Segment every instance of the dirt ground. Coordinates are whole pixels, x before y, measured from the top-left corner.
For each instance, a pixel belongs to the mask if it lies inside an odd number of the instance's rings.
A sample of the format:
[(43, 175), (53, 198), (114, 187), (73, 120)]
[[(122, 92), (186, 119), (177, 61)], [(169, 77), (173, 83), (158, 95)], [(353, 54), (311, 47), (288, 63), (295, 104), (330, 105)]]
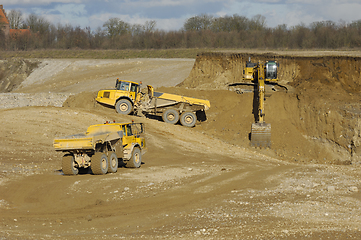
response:
[[(243, 239), (361, 239), (360, 147), (361, 116), (360, 101), (360, 61), (356, 56), (326, 57), (303, 52), (302, 56), (276, 55), (280, 63), (279, 77), (289, 90), (273, 92), (266, 100), (266, 121), (272, 124), (272, 149), (256, 149), (249, 146), (249, 131), (254, 118), (252, 113), (253, 93), (238, 87), (228, 87), (240, 79), (246, 55), (225, 53), (213, 54), (201, 54), (195, 59), (62, 60), (41, 59), (38, 67), (22, 83), (18, 82), (11, 92), (33, 94), (36, 101), (36, 93), (54, 93), (71, 94), (62, 107), (46, 106), (28, 106), (0, 109), (1, 128), (0, 135), (0, 239)], [(144, 155), (139, 169), (119, 168), (117, 173), (104, 175), (81, 174), (76, 176), (63, 176), (61, 169), (61, 153), (54, 151), (52, 142), (55, 137), (84, 132), (89, 125), (102, 123), (108, 120), (145, 122), (148, 153)], [(155, 86), (158, 90), (209, 99), (212, 107), (207, 112), (207, 121), (190, 128), (167, 124), (159, 120), (115, 114), (115, 110), (98, 105), (93, 99), (99, 89), (113, 87), (116, 78), (131, 80)], [(266, 55), (252, 56), (261, 60), (270, 56)]]

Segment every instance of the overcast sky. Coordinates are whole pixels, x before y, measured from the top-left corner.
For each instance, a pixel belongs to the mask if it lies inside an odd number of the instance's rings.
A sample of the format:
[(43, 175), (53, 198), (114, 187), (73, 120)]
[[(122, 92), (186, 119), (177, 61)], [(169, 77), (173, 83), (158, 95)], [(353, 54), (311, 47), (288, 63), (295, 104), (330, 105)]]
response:
[(236, 14), (250, 18), (258, 14), (260, 14), (266, 17), (266, 23), (268, 27), (275, 27), (281, 24), (285, 24), (289, 27), (295, 26), (302, 23), (308, 26), (308, 24), (317, 21), (331, 20), (337, 23), (341, 20), (346, 22), (350, 22), (361, 19), (361, 0), (105, 0), (101, 1), (89, 0), (57, 0), (53, 1), (43, 0), (1, 0), (1, 3), (7, 12), (13, 9), (20, 10), (25, 18), (31, 13), (34, 13), (45, 18), (54, 24), (70, 24), (74, 27), (79, 26), (83, 28), (90, 27), (94, 30), (98, 27), (102, 27), (104, 22), (111, 18), (116, 17), (124, 21), (132, 24), (136, 23), (143, 24), (147, 21), (152, 20), (156, 20), (156, 29), (167, 30), (178, 30), (182, 28), (186, 19), (196, 15), (207, 14), (217, 17)]

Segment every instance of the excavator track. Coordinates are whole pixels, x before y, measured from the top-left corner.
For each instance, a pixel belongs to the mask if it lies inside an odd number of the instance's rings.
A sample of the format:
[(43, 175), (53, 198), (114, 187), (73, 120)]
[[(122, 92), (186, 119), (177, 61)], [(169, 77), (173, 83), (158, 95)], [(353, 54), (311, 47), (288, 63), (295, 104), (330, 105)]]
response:
[(270, 148), (271, 146), (271, 124), (268, 124), (264, 122), (262, 123), (252, 123), (251, 136), (251, 145), (255, 147), (266, 148)]

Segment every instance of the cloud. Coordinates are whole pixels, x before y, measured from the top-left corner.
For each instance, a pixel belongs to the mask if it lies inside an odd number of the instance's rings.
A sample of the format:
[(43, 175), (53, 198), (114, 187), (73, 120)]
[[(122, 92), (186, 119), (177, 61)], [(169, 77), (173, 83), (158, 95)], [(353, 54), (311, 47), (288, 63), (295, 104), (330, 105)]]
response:
[(57, 4), (51, 8), (41, 8), (37, 7), (31, 8), (32, 12), (38, 15), (43, 17), (55, 25), (60, 24), (64, 25), (69, 24), (75, 27), (77, 26), (84, 27), (89, 26), (88, 21), (88, 15), (84, 4)]
[(54, 3), (58, 3), (65, 4), (70, 3), (79, 4), (87, 1), (81, 0), (56, 0), (52, 1), (46, 0), (2, 0), (2, 4), (5, 5), (21, 5), (25, 6), (26, 5), (30, 5), (37, 6), (50, 4)]
[(303, 23), (307, 25), (313, 22), (329, 20), (337, 22), (342, 19), (348, 22), (359, 20), (359, 12), (361, 12), (361, 2), (358, 0), (106, 0), (102, 1), (90, 0), (57, 0), (53, 1), (39, 0), (1, 0), (6, 10), (14, 9), (21, 10), (25, 17), (31, 13), (35, 13), (49, 20), (54, 24), (68, 24), (84, 27), (89, 26), (93, 29), (100, 27), (111, 17), (117, 17), (127, 22), (144, 24), (146, 21), (155, 20), (157, 23), (156, 27), (165, 30), (179, 30), (183, 25), (186, 19), (193, 16), (203, 14), (208, 14), (217, 17), (228, 15), (229, 16), (236, 14), (250, 18), (258, 14), (260, 14), (266, 17), (266, 24), (270, 27), (276, 27), (277, 25), (286, 24), (290, 27)]

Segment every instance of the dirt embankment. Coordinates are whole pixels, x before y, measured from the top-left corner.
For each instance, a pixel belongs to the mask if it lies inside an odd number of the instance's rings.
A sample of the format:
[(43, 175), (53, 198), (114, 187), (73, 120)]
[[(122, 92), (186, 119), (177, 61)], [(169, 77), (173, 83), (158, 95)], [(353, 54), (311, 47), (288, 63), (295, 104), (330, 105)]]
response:
[(343, 164), (356, 163), (361, 160), (361, 109), (360, 105), (361, 93), (361, 62), (359, 57), (336, 57), (332, 56), (314, 57), (308, 57), (282, 56), (274, 54), (258, 54), (203, 53), (198, 55), (189, 77), (178, 86), (183, 88), (167, 89), (161, 89), (165, 91), (171, 91), (210, 99), (212, 107), (208, 113), (209, 121), (197, 127), (202, 130), (238, 145), (248, 145), (251, 124), (254, 120), (252, 109), (253, 93), (236, 94), (228, 85), (241, 82), (244, 67), (250, 56), (253, 62), (271, 60), (276, 60), (280, 63), (279, 74), (280, 84), (287, 86), (289, 91), (272, 92), (271, 96), (266, 99), (266, 122), (272, 124), (272, 149), (264, 152), (295, 161), (300, 161), (322, 163), (339, 163)]
[(14, 58), (15, 59), (0, 60), (0, 92), (2, 93), (6, 92), (10, 92), (14, 90), (29, 76), (33, 69), (37, 68), (40, 62), (37, 60), (29, 60)]

